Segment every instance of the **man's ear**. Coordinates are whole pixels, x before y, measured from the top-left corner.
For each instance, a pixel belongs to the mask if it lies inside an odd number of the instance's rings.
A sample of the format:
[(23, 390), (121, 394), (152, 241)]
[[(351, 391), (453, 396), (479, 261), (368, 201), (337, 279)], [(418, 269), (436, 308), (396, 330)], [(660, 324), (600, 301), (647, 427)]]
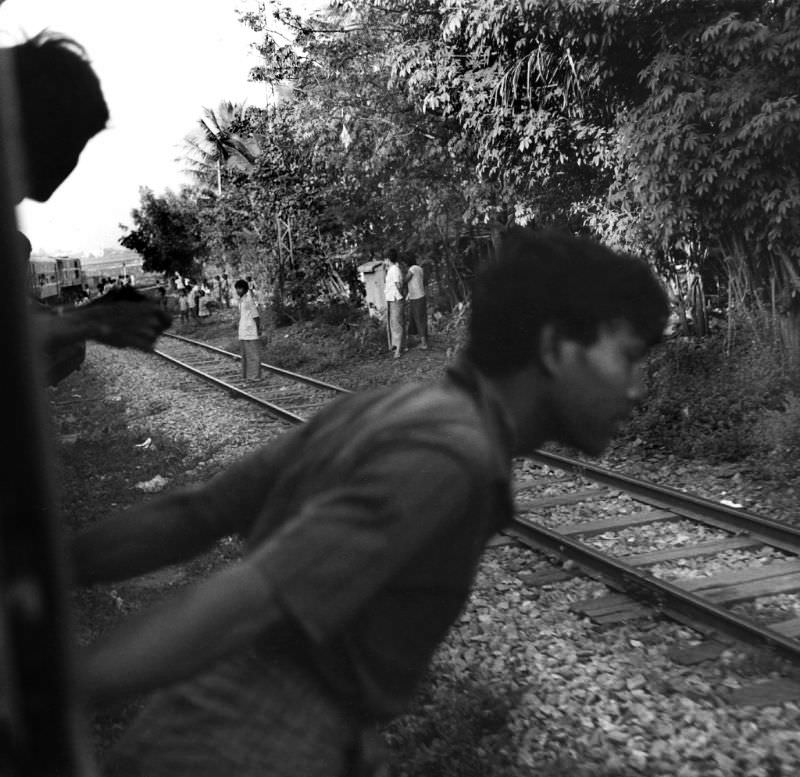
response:
[(538, 349), (539, 361), (543, 370), (547, 375), (552, 376), (558, 373), (562, 357), (561, 350), (563, 343), (563, 337), (558, 327), (551, 323), (543, 325), (539, 333), (538, 344)]
[(539, 337), (539, 351), (540, 363), (545, 374), (554, 378), (559, 376), (565, 369), (569, 369), (577, 356), (577, 351), (581, 346), (577, 341), (567, 336), (562, 328), (556, 324), (550, 323), (542, 327)]

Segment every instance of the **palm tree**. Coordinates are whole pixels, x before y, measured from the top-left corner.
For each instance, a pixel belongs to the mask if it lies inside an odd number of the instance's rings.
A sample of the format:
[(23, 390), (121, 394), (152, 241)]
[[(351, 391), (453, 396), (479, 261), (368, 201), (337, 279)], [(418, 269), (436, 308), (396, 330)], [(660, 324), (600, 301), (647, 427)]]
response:
[(183, 140), (186, 151), (184, 159), (189, 165), (187, 171), (197, 179), (206, 183), (215, 178), (218, 196), (222, 191), (222, 168), (246, 171), (252, 169), (261, 151), (258, 141), (255, 137), (245, 137), (232, 128), (245, 119), (245, 104), (221, 101), (216, 111), (203, 107), (203, 116), (198, 122), (198, 127)]

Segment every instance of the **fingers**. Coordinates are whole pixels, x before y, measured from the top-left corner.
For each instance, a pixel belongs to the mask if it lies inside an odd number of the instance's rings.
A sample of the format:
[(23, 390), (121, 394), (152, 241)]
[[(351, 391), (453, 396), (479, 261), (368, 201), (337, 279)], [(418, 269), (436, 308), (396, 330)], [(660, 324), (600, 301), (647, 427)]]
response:
[(172, 323), (172, 316), (155, 303), (134, 301), (120, 301), (98, 309), (97, 332), (95, 339), (105, 344), (121, 348), (129, 347), (144, 350), (152, 350), (156, 340)]

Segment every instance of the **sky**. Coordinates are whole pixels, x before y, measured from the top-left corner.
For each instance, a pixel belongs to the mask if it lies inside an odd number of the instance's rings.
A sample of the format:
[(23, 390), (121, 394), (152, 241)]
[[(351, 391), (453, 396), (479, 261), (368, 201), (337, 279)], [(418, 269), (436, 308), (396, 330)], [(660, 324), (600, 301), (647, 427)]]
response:
[(107, 128), (89, 141), (75, 170), (45, 204), (24, 200), (17, 209), (18, 226), (30, 238), (34, 252), (97, 255), (105, 248), (119, 248), (120, 222), (132, 228), (131, 210), (139, 204), (139, 188), (145, 186), (159, 194), (170, 188), (175, 192), (187, 179), (176, 159), (181, 154), (183, 138), (194, 129), (205, 107), (216, 108), (222, 99), (262, 107), (267, 101), (266, 85), (248, 83), (248, 71), (260, 61), (250, 45), (257, 37), (237, 20), (236, 9), (245, 7), (247, 0), (139, 0), (130, 4), (105, 0), (6, 0), (0, 6), (0, 45), (9, 46), (46, 28), (70, 36), (84, 46), (101, 83), (111, 116)]

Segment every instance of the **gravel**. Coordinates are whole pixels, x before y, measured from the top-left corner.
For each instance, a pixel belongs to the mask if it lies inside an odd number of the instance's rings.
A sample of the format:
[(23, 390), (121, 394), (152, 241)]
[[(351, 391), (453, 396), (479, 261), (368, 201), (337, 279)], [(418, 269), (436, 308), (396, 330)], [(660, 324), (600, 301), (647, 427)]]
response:
[[(603, 585), (582, 577), (534, 588), (523, 582), (524, 574), (551, 565), (545, 557), (511, 542), (487, 548), (470, 602), (436, 657), (414, 707), (384, 732), (396, 756), (400, 777), (572, 775), (674, 775), (678, 777), (771, 777), (800, 774), (800, 704), (794, 700), (760, 706), (737, 704), (736, 693), (753, 684), (779, 681), (788, 689), (797, 671), (764, 652), (731, 643), (717, 660), (687, 666), (672, 659), (675, 650), (702, 642), (702, 636), (682, 624), (652, 617), (609, 627), (597, 625), (570, 609), (575, 602), (609, 593)], [(94, 391), (121, 405), (129, 426), (145, 441), (155, 433), (180, 437), (189, 447), (193, 467), (187, 476), (204, 477), (287, 428), (265, 418), (261, 411), (222, 395), (176, 387), (175, 370), (152, 356), (89, 345), (86, 366), (52, 392), (55, 402)], [(713, 498), (731, 498), (752, 505), (783, 503), (762, 491), (756, 500), (743, 477), (732, 483), (728, 475), (700, 465), (682, 465), (684, 485)], [(91, 434), (65, 420), (62, 405), (61, 435)], [(628, 470), (644, 477), (649, 467), (640, 460), (627, 459)], [(649, 468), (672, 473), (661, 481), (667, 483), (677, 468), (668, 460)], [(792, 604), (775, 608), (791, 617)], [(565, 505), (558, 512), (567, 515), (575, 508)]]

